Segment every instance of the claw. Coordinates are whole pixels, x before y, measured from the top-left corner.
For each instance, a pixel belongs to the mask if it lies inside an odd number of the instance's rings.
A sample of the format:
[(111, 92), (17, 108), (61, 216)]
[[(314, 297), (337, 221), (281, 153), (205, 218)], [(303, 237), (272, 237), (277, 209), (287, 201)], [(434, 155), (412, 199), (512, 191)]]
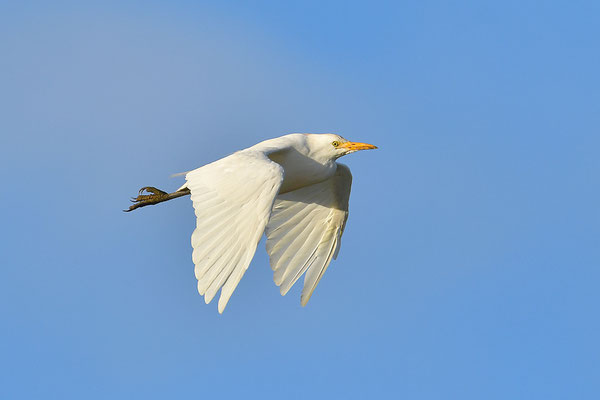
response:
[(141, 188), (139, 193), (141, 194), (145, 191), (147, 193), (151, 193), (154, 195), (168, 195), (168, 193), (154, 187), (144, 187), (142, 188)]
[[(138, 192), (139, 195), (137, 197), (133, 197), (129, 200), (133, 203), (127, 210), (122, 211), (128, 212), (144, 206), (157, 204), (168, 200), (190, 194), (189, 190), (183, 190), (175, 192), (170, 194), (154, 187), (142, 187)], [(142, 194), (147, 193), (149, 194)]]

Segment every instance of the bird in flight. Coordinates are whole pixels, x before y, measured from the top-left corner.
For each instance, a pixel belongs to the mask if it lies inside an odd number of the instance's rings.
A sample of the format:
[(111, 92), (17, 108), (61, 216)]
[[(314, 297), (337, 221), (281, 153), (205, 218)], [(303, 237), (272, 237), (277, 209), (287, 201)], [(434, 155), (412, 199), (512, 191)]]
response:
[(282, 295), (286, 294), (298, 279), (305, 273), (301, 304), (305, 306), (331, 261), (337, 257), (347, 217), (352, 177), (348, 167), (335, 161), (340, 157), (360, 150), (377, 149), (374, 145), (349, 141), (336, 134), (291, 134), (267, 140), (194, 170), (185, 173), (186, 183), (174, 193), (168, 193), (152, 187), (143, 187), (127, 211), (184, 196), (191, 195), (197, 221), (191, 240), (198, 290), (208, 304), (221, 289), (217, 311), (223, 312), (232, 294), (249, 266), (264, 231), (267, 238), (266, 245), (274, 275), (274, 280)]

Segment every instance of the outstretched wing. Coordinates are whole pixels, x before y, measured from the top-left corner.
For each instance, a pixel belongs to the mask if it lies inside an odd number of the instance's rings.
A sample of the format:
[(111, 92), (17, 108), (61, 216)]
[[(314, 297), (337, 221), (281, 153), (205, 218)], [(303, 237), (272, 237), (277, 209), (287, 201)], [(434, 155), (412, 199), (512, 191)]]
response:
[(218, 290), (222, 288), (217, 310), (222, 313), (232, 294), (248, 267), (267, 223), (276, 196), (283, 179), (284, 172), (281, 166), (267, 158), (262, 152), (250, 151), (242, 151), (187, 173), (185, 186), (191, 191), (191, 198), (197, 219), (197, 224), (191, 238), (192, 249), (199, 294), (204, 295), (207, 304), (213, 299)]
[(267, 240), (267, 252), (269, 253), (271, 266), (274, 271), (274, 281), (280, 288), (281, 295), (285, 295), (302, 274), (306, 272), (300, 303), (305, 306), (332, 259), (336, 258), (348, 213), (348, 205), (352, 178), (349, 168), (342, 164), (338, 164), (336, 173), (328, 180), (277, 196), (266, 230)]

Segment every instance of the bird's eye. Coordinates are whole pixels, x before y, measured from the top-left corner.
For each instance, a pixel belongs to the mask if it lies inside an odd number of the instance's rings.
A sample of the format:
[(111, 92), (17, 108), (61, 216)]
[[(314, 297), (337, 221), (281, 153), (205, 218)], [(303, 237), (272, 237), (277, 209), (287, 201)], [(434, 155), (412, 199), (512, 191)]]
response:
[(334, 141), (333, 140), (332, 145), (337, 148), (340, 144), (338, 141)]

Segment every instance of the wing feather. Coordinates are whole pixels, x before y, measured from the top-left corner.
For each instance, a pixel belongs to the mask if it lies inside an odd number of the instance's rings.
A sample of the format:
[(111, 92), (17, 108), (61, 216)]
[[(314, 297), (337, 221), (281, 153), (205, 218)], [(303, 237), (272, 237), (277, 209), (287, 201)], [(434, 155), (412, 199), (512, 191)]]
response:
[(274, 201), (283, 180), (284, 172), (282, 167), (268, 158), (263, 152), (246, 150), (236, 153), (186, 174), (186, 187), (190, 190), (197, 221), (195, 229), (191, 236), (191, 243), (193, 248), (192, 259), (195, 265), (195, 274), (198, 281), (198, 292), (205, 296), (205, 300), (208, 304), (221, 288), (221, 293), (218, 305), (219, 313), (223, 312), (232, 294), (248, 267), (254, 254), (258, 243), (268, 221)]
[(342, 164), (338, 164), (336, 173), (327, 180), (280, 195), (276, 197), (270, 219), (266, 227), (267, 245), (271, 266), (274, 272), (274, 281), (280, 288), (281, 295), (285, 295), (300, 277), (305, 274), (301, 300), (303, 307), (307, 303), (330, 263), (337, 255), (348, 214), (348, 204), (352, 178), (349, 168)]

